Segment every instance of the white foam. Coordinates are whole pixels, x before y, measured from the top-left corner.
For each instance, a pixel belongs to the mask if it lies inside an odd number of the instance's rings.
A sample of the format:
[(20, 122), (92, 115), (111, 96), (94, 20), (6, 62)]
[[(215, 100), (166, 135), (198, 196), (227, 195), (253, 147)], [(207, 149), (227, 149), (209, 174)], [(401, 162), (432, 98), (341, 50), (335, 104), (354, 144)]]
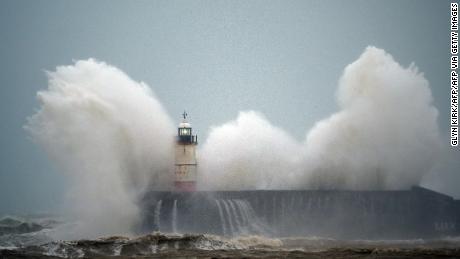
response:
[(119, 69), (93, 59), (77, 61), (74, 65), (57, 67), (56, 71), (48, 72), (49, 80), (48, 89), (37, 93), (41, 105), (37, 113), (30, 117), (25, 127), (32, 136), (47, 152), (50, 157), (67, 177), (69, 185), (66, 203), (69, 214), (84, 222), (74, 233), (82, 237), (93, 237), (105, 234), (128, 233), (139, 220), (138, 199), (149, 186), (164, 187), (169, 186), (172, 178), (171, 165), (173, 161), (173, 144), (174, 127), (166, 112), (149, 87), (144, 82), (135, 82)]
[(438, 111), (433, 105), (429, 83), (413, 64), (405, 69), (383, 50), (369, 46), (356, 61), (346, 67), (340, 80), (336, 98), (340, 109), (329, 117), (317, 122), (313, 128), (307, 132), (306, 140), (302, 143), (297, 142), (283, 130), (273, 125), (261, 114), (254, 111), (240, 112), (235, 120), (212, 128), (208, 138), (200, 149), (200, 183), (202, 188), (227, 190), (312, 188), (337, 189), (407, 189), (414, 185), (419, 185), (423, 176), (430, 172), (437, 158), (440, 145), (439, 130), (437, 120)]

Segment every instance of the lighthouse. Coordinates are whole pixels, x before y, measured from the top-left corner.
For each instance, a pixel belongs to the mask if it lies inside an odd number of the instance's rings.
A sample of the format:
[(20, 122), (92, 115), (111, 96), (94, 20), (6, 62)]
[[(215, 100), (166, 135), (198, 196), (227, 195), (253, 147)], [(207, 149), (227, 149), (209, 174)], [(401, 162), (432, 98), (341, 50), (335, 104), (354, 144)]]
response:
[(182, 113), (183, 118), (182, 122), (179, 124), (175, 150), (175, 174), (174, 185), (175, 191), (188, 192), (192, 192), (196, 190), (197, 168), (196, 154), (197, 136), (192, 134), (192, 129), (191, 125), (187, 120), (187, 113), (184, 111), (183, 115)]

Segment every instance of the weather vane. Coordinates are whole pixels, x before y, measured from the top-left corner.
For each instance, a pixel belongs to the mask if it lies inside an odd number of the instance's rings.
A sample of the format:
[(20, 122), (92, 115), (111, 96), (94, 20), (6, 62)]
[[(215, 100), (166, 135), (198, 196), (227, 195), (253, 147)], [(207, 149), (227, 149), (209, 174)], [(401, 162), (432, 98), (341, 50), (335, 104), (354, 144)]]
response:
[(188, 114), (187, 114), (185, 110), (184, 111), (182, 115), (184, 119), (185, 120)]

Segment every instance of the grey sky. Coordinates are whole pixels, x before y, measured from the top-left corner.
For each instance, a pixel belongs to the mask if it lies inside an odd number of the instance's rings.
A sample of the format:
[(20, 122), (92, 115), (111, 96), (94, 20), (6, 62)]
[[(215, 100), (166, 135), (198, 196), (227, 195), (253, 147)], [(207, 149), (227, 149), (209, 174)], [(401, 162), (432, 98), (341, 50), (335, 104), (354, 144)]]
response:
[[(120, 68), (136, 81), (143, 81), (151, 86), (172, 117), (178, 119), (184, 108), (189, 113), (201, 139), (205, 138), (210, 126), (220, 124), (236, 117), (238, 111), (252, 109), (264, 113), (273, 124), (283, 128), (301, 141), (315, 122), (336, 111), (334, 95), (338, 80), (345, 66), (355, 60), (369, 44), (387, 50), (404, 67), (414, 61), (430, 82), (436, 106), (440, 112), (439, 123), (447, 146), (449, 106), (449, 1), (170, 1), (2, 1), (0, 5), (0, 202), (0, 214), (53, 209), (64, 194), (65, 180), (55, 170), (38, 147), (29, 140), (22, 126), (38, 106), (35, 96), (36, 92), (47, 87), (46, 70), (53, 70), (58, 65), (71, 64), (73, 60), (93, 57)], [(447, 168), (453, 176), (457, 164)], [(455, 182), (447, 190), (454, 194)]]

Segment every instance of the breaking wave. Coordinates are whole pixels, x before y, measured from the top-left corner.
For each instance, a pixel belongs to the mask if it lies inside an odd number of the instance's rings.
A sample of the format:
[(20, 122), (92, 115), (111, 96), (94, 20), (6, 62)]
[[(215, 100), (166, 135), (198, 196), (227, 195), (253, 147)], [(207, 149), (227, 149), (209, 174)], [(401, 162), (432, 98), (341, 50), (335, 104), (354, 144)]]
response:
[[(346, 67), (339, 82), (337, 97), (340, 110), (316, 124), (307, 134), (304, 141), (298, 142), (281, 128), (271, 124), (265, 116), (255, 111), (241, 112), (235, 120), (212, 128), (208, 138), (199, 150), (199, 184), (201, 189), (228, 190), (279, 189), (401, 189), (420, 184), (422, 177), (428, 173), (436, 160), (439, 144), (439, 131), (437, 123), (437, 110), (432, 104), (432, 97), (428, 82), (413, 64), (405, 69), (383, 50), (369, 46), (356, 61)], [(132, 234), (134, 228), (140, 224), (141, 209), (137, 205), (147, 190), (170, 190), (173, 173), (173, 150), (175, 129), (168, 114), (149, 86), (142, 82), (136, 82), (122, 71), (105, 63), (90, 59), (76, 61), (74, 65), (57, 67), (55, 72), (48, 72), (48, 89), (39, 92), (40, 109), (29, 120), (25, 127), (35, 141), (41, 145), (62, 172), (67, 176), (69, 185), (66, 202), (68, 215), (80, 222), (67, 238), (93, 238), (103, 235)]]

